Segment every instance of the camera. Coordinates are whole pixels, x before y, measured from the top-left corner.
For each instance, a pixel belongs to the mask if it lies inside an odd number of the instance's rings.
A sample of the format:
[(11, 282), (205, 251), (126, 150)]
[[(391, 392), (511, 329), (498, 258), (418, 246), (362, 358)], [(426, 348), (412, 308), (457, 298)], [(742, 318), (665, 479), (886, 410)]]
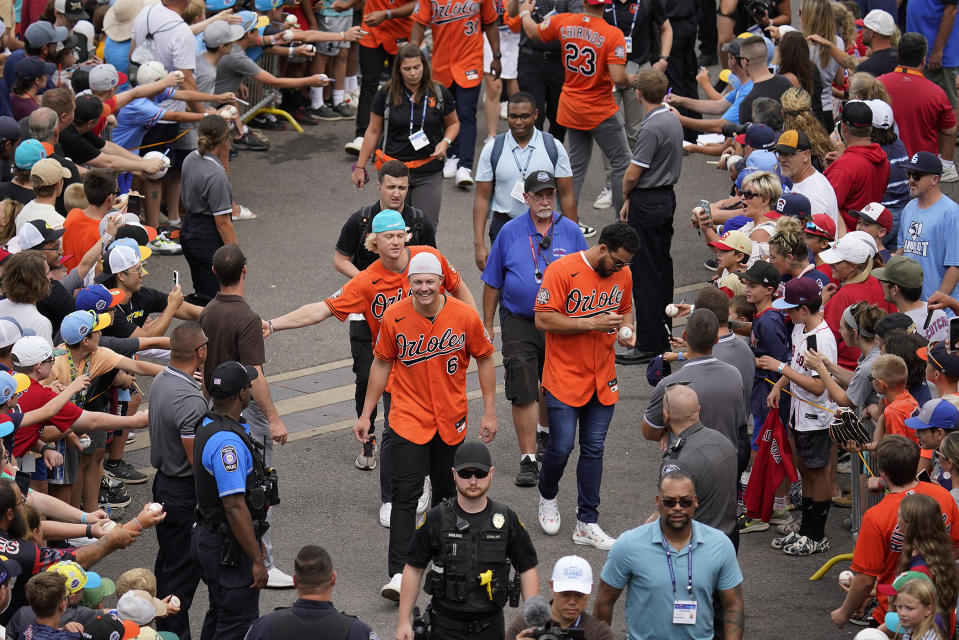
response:
[(741, 134), (745, 134), (748, 129), (750, 123), (740, 124), (726, 123), (722, 128), (722, 134), (726, 137), (734, 137)]
[(758, 24), (760, 24), (762, 20), (768, 16), (771, 7), (767, 0), (749, 0), (746, 2), (745, 9), (746, 13)]
[(528, 635), (539, 640), (584, 640), (584, 630), (570, 628), (564, 629), (550, 621), (544, 626), (538, 627), (532, 630)]

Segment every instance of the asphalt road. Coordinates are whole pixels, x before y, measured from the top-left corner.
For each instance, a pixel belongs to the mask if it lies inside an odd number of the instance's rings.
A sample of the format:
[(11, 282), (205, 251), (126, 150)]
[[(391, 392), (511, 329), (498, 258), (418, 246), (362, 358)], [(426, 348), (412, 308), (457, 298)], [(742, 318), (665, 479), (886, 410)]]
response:
[[(289, 573), (298, 548), (308, 542), (328, 548), (338, 574), (334, 597), (335, 606), (368, 622), (382, 639), (393, 637), (397, 607), (379, 596), (379, 589), (388, 579), (386, 568), (387, 531), (378, 525), (378, 474), (358, 471), (352, 464), (359, 447), (348, 430), (353, 378), (347, 362), (336, 362), (350, 358), (347, 329), (332, 318), (320, 326), (278, 334), (267, 341), (268, 375), (294, 371), (272, 387), (277, 400), (318, 389), (334, 389), (333, 397), (322, 396), (323, 408), (301, 413), (295, 425), (299, 438), (277, 451), (282, 502), (274, 512), (274, 541), (278, 564)], [(303, 135), (289, 131), (270, 134), (272, 150), (264, 154), (245, 152), (230, 165), (235, 197), (260, 217), (237, 225), (238, 240), (249, 258), (246, 298), (261, 316), (270, 318), (329, 295), (345, 281), (332, 267), (333, 248), (341, 225), (352, 211), (377, 199), (373, 185), (358, 193), (349, 180), (351, 158), (341, 148), (352, 136), (352, 122), (333, 122), (309, 128)], [(856, 628), (839, 631), (829, 621), (828, 612), (840, 603), (842, 594), (834, 580), (843, 566), (835, 567), (825, 580), (811, 583), (808, 578), (831, 554), (792, 559), (770, 548), (771, 531), (744, 535), (738, 558), (743, 569), (748, 638), (773, 639), (851, 638)], [(656, 445), (642, 440), (639, 423), (651, 390), (644, 377), (645, 367), (620, 367), (620, 398), (607, 441), (600, 523), (613, 536), (642, 523), (651, 512), (660, 455)], [(500, 431), (491, 448), (497, 468), (490, 495), (512, 506), (528, 526), (540, 558), (540, 584), (546, 590), (553, 562), (562, 555), (577, 553), (591, 561), (597, 581), (606, 554), (571, 543), (576, 500), (574, 471), (577, 452), (571, 458), (559, 495), (564, 524), (558, 536), (546, 537), (537, 526), (537, 491), (515, 487), (512, 480), (519, 464), (507, 401), (500, 395), (497, 403)], [(698, 155), (686, 157), (677, 191), (678, 204), (672, 253), (677, 287), (689, 300), (708, 275), (701, 262), (712, 254), (686, 222), (688, 211), (702, 198), (716, 199), (728, 193), (728, 178)], [(482, 288), (472, 255), (472, 192), (446, 183), (437, 238), (440, 250), (458, 267), (477, 299)], [(133, 566), (152, 566), (156, 537), (149, 532), (130, 550), (112, 555), (97, 568), (112, 577)], [(580, 218), (597, 229), (613, 220), (612, 210), (596, 211), (589, 206), (601, 188), (602, 175), (597, 151), (583, 191)], [(149, 259), (147, 285), (168, 290), (175, 268), (189, 293), (189, 271), (183, 257), (156, 257)], [(833, 509), (827, 529), (834, 553), (851, 552), (853, 540), (840, 523), (849, 510)], [(295, 592), (270, 590), (262, 593), (260, 613), (291, 603)], [(197, 635), (207, 599), (204, 591), (198, 595), (191, 618)], [(136, 506), (149, 500), (149, 484), (129, 487)], [(623, 597), (613, 618), (617, 635), (624, 635)], [(149, 465), (145, 448), (128, 455), (139, 466)], [(473, 399), (470, 418), (478, 421), (480, 404)]]

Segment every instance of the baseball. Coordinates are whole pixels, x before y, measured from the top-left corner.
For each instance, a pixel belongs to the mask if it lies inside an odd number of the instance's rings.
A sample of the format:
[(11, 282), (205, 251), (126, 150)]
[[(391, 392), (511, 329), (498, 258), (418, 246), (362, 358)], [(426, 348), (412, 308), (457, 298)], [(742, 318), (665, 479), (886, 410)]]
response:
[(630, 327), (626, 326), (622, 326), (619, 331), (619, 339), (626, 341), (632, 337), (633, 333)]
[(850, 586), (854, 576), (854, 573), (848, 570), (840, 572), (838, 579), (839, 583), (843, 586), (848, 587)]
[(287, 24), (296, 24), (297, 22), (297, 18), (296, 16), (292, 14), (288, 14), (285, 20)]
[(679, 313), (679, 309), (676, 304), (669, 303), (665, 308), (665, 312), (668, 317), (676, 317)]
[(84, 449), (90, 446), (92, 441), (90, 437), (86, 435), (79, 436), (79, 445)]
[(235, 107), (231, 106), (228, 106), (221, 109), (220, 114), (223, 118), (229, 120), (234, 119), (237, 115), (237, 111)]
[(288, 30), (284, 31), (282, 37), (284, 41), (289, 42), (293, 40), (293, 35), (292, 31)]
[(146, 505), (146, 511), (151, 515), (156, 515), (160, 514), (163, 510), (163, 506), (161, 504), (153, 502)]
[(180, 601), (178, 597), (174, 595), (170, 597), (169, 604), (174, 607), (179, 607), (180, 605)]
[(151, 151), (143, 155), (143, 159), (152, 159), (158, 157), (163, 157), (164, 168), (153, 174), (148, 175), (147, 177), (152, 180), (160, 180), (166, 175), (171, 165), (170, 157), (164, 156), (160, 151)]
[(108, 520), (103, 524), (102, 529), (104, 533), (108, 533), (114, 529), (117, 526), (115, 521)]

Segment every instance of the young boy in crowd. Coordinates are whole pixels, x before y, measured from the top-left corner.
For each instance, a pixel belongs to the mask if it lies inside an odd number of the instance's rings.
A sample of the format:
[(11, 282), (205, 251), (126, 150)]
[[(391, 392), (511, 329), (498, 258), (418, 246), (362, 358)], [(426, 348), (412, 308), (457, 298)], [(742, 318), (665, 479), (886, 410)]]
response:
[(707, 243), (717, 252), (718, 276), (715, 281), (716, 285), (730, 298), (736, 295), (743, 294), (745, 290), (744, 285), (738, 274), (746, 270), (746, 265), (752, 252), (752, 242), (747, 235), (739, 231), (729, 231), (724, 233), (718, 241)]
[[(875, 239), (877, 247), (883, 247), (887, 236), (891, 231), (894, 223), (893, 216), (889, 209), (877, 202), (872, 202), (863, 207), (861, 211), (852, 210), (848, 213), (858, 218), (856, 229), (867, 233)], [(889, 261), (891, 254), (888, 249), (881, 249), (878, 253), (884, 265)]]
[[(73, 622), (83, 625), (93, 618), (97, 612), (91, 608), (82, 605), (83, 591), (91, 585), (99, 586), (101, 582), (100, 576), (92, 571), (86, 571), (77, 562), (70, 560), (64, 560), (53, 564), (47, 568), (46, 572), (60, 577), (61, 582), (66, 588), (66, 608), (60, 612), (58, 624), (63, 625)], [(31, 601), (29, 607), (21, 607), (13, 616), (6, 627), (6, 635), (10, 638), (31, 637), (27, 635), (27, 628), (39, 621), (36, 611)], [(29, 586), (27, 586), (27, 595), (29, 603)], [(35, 634), (34, 638), (41, 637)]]
[(44, 572), (31, 577), (25, 587), (26, 597), (31, 608), (36, 617), (36, 622), (28, 626), (22, 633), (22, 637), (33, 638), (42, 638), (46, 640), (75, 640), (83, 629), (82, 625), (76, 622), (69, 622), (64, 628), (60, 629), (60, 619), (67, 607), (67, 591), (65, 579), (58, 573)]
[[(885, 435), (895, 434), (903, 435), (922, 447), (915, 428), (909, 428), (906, 424), (906, 420), (919, 412), (919, 405), (906, 388), (908, 373), (907, 365), (901, 357), (891, 354), (885, 354), (878, 357), (873, 363), (871, 377), (874, 390), (883, 398), (883, 408), (882, 419), (878, 422), (873, 436), (872, 449)], [(922, 448), (918, 471), (931, 471), (932, 451)]]
[(942, 470), (938, 460), (937, 450), (943, 439), (959, 427), (959, 409), (951, 400), (958, 400), (954, 395), (949, 399), (935, 398), (926, 402), (917, 416), (906, 418), (904, 422), (906, 427), (913, 429), (923, 452), (930, 451), (932, 455), (932, 468), (931, 479), (949, 491), (959, 487), (959, 483), (954, 484), (951, 474)]

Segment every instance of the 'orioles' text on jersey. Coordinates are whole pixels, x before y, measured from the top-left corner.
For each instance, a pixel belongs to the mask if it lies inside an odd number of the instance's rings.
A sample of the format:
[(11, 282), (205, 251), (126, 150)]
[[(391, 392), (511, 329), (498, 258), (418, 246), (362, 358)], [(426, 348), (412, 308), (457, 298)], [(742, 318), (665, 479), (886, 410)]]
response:
[[(616, 403), (618, 396), (618, 383), (614, 361), (614, 344), (617, 338), (617, 330), (606, 332), (592, 331), (564, 334), (546, 332), (546, 351), (542, 386), (564, 404), (571, 406), (583, 406), (596, 394), (601, 403), (608, 406)], [(547, 268), (542, 285), (537, 295), (534, 312), (556, 312), (572, 318), (586, 318), (609, 312), (624, 315), (631, 311), (632, 278), (628, 266), (604, 279), (587, 262), (584, 252), (580, 252), (557, 259)]]
[[(374, 342), (380, 328), (380, 322), (387, 307), (396, 302), (409, 296), (410, 289), (407, 270), (409, 263), (401, 274), (386, 268), (379, 259), (355, 276), (339, 290), (324, 301), (335, 317), (344, 322), (351, 313), (362, 313), (369, 325)], [(443, 289), (447, 292), (456, 292), (461, 284), (460, 275), (437, 250), (426, 246), (408, 246), (410, 260), (420, 252), (427, 252), (437, 256), (444, 271)]]
[(375, 358), (392, 363), (391, 380), (390, 426), (400, 436), (416, 444), (428, 443), (437, 431), (444, 442), (451, 445), (461, 442), (466, 437), (467, 421), (466, 372), (471, 357), (484, 358), (493, 355), (494, 348), (475, 308), (447, 295), (445, 304), (432, 322), (414, 309), (412, 299), (408, 298), (391, 305), (384, 315), (374, 353)]
[(540, 37), (545, 43), (559, 39), (565, 75), (557, 112), (557, 123), (567, 127), (582, 130), (590, 130), (616, 113), (618, 108), (612, 93), (613, 85), (609, 70), (609, 64), (626, 65), (626, 45), (622, 31), (605, 22), (604, 18), (575, 13), (564, 13), (547, 17), (538, 27)]
[(483, 64), (483, 25), (497, 22), (498, 16), (493, 0), (419, 0), (412, 14), (412, 20), (432, 29), (433, 42), (432, 78), (449, 89), (454, 82), (461, 87), (470, 88), (479, 85), (484, 73)]

